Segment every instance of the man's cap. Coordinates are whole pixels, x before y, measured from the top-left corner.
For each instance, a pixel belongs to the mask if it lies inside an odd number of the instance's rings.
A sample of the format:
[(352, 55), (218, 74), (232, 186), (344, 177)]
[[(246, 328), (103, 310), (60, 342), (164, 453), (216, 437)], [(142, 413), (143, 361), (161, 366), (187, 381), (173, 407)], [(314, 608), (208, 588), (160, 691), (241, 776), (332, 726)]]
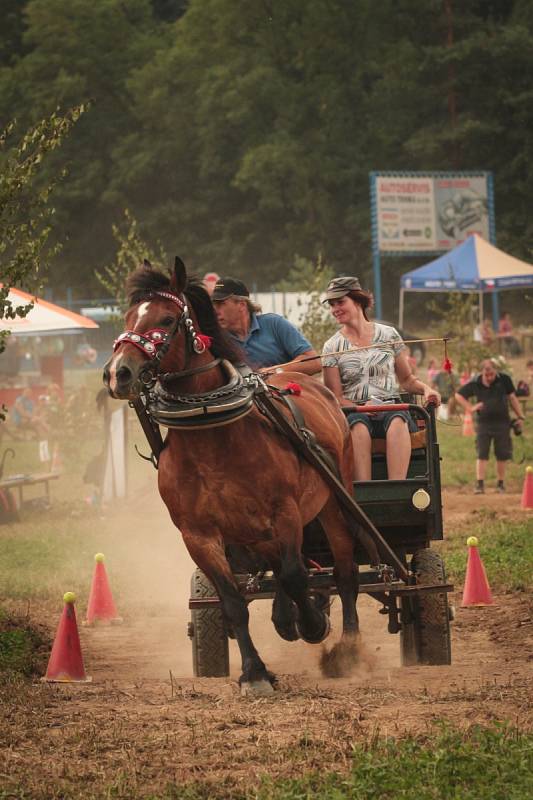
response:
[(336, 277), (329, 282), (323, 302), (339, 299), (345, 296), (351, 291), (361, 291), (362, 289), (359, 279), (357, 277), (349, 276), (342, 277)]
[(211, 298), (212, 301), (222, 301), (232, 296), (249, 297), (249, 291), (244, 283), (240, 280), (229, 277), (222, 277), (216, 283)]

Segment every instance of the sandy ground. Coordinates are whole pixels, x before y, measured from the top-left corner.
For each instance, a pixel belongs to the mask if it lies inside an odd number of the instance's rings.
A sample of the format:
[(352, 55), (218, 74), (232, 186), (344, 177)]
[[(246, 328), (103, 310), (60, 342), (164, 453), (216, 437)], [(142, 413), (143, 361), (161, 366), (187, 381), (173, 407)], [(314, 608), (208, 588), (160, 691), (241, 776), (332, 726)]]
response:
[[(118, 797), (143, 796), (163, 789), (168, 783), (200, 780), (230, 789), (260, 774), (293, 775), (312, 768), (342, 769), (351, 762), (354, 744), (376, 735), (389, 736), (427, 732), (436, 721), (447, 720), (462, 727), (501, 720), (526, 728), (533, 727), (533, 601), (525, 594), (495, 596), (496, 605), (482, 609), (460, 609), (460, 592), (452, 598), (458, 610), (453, 627), (453, 664), (448, 667), (399, 667), (399, 636), (390, 635), (374, 601), (362, 596), (359, 605), (363, 643), (362, 662), (349, 679), (324, 679), (319, 672), (320, 646), (283, 642), (276, 635), (269, 620), (270, 604), (262, 600), (251, 604), (252, 634), (264, 661), (281, 679), (277, 692), (269, 698), (242, 698), (238, 692), (239, 658), (232, 641), (230, 679), (197, 679), (192, 676), (191, 649), (187, 634), (189, 584), (193, 566), (157, 497), (149, 490), (132, 509), (139, 533), (133, 541), (110, 543), (108, 573), (122, 571), (121, 579), (130, 589), (120, 597), (123, 625), (80, 630), (85, 665), (93, 683), (73, 685), (39, 684), (13, 690), (12, 701), (4, 705), (0, 722), (0, 787), (25, 787), (28, 797), (62, 797), (85, 780), (87, 798), (113, 786)], [(454, 526), (479, 510), (480, 499), (465, 492), (445, 492), (445, 526)], [(333, 631), (330, 642), (340, 634), (339, 601), (335, 599), (332, 611)], [(502, 497), (486, 494), (481, 503), (497, 512), (502, 506)], [(505, 506), (519, 508), (519, 497), (508, 495)], [(117, 514), (117, 527), (127, 521)]]

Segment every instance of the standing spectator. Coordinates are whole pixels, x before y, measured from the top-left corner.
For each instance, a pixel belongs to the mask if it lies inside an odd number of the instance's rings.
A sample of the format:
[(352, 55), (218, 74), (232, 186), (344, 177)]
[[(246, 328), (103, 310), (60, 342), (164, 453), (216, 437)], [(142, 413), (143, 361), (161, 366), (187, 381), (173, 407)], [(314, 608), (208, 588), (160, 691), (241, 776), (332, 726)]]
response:
[(502, 340), (506, 351), (511, 356), (518, 356), (521, 352), (520, 346), (517, 340), (513, 335), (513, 328), (509, 312), (505, 312), (500, 319), (498, 331), (498, 338)]
[[(494, 363), (490, 358), (482, 362), (480, 374), (460, 388), (454, 397), (465, 412), (476, 413), (476, 448), (477, 452), (476, 471), (477, 483), (474, 492), (482, 495), (485, 490), (485, 478), (491, 443), (494, 440), (494, 449), (497, 465), (497, 491), (501, 493), (505, 491), (505, 477), (506, 463), (512, 458), (511, 423), (509, 412), (509, 403), (518, 418), (516, 424), (520, 431), (524, 418), (520, 404), (515, 393), (515, 388), (511, 379), (507, 374), (497, 372)], [(470, 403), (471, 398), (476, 400), (475, 405)]]

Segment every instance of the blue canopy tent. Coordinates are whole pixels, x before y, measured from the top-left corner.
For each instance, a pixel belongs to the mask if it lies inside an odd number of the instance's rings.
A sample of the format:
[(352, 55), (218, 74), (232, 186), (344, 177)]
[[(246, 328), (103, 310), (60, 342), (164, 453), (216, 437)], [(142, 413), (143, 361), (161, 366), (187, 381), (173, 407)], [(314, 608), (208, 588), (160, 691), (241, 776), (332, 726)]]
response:
[[(403, 327), (404, 303), (404, 295), (406, 291), (415, 292), (455, 292), (475, 293), (479, 294), (479, 304), (480, 322), (483, 317), (483, 296), (490, 292), (497, 301), (497, 291), (501, 290), (533, 287), (533, 266), (505, 253), (489, 243), (477, 234), (473, 234), (457, 247), (425, 265), (419, 268), (406, 273), (401, 277), (399, 305), (399, 327)], [(493, 304), (494, 327), (497, 328), (498, 316), (497, 302)]]

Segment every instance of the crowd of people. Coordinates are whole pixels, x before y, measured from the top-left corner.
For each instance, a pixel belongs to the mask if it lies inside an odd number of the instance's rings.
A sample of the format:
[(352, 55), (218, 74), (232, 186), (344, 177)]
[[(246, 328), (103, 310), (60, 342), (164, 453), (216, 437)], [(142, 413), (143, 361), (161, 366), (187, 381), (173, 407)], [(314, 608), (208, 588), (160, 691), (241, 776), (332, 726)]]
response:
[(514, 357), (521, 355), (522, 349), (518, 340), (515, 335), (510, 313), (505, 311), (500, 318), (497, 331), (494, 332), (490, 319), (486, 318), (481, 321), (474, 329), (473, 339), (484, 347), (499, 349), (503, 355)]
[(77, 389), (64, 393), (59, 385), (52, 383), (46, 387), (45, 393), (35, 394), (30, 386), (25, 387), (17, 397), (9, 411), (5, 428), (14, 440), (30, 438), (42, 440), (68, 434), (78, 427), (86, 428), (90, 420), (94, 418), (94, 396), (84, 384)]

